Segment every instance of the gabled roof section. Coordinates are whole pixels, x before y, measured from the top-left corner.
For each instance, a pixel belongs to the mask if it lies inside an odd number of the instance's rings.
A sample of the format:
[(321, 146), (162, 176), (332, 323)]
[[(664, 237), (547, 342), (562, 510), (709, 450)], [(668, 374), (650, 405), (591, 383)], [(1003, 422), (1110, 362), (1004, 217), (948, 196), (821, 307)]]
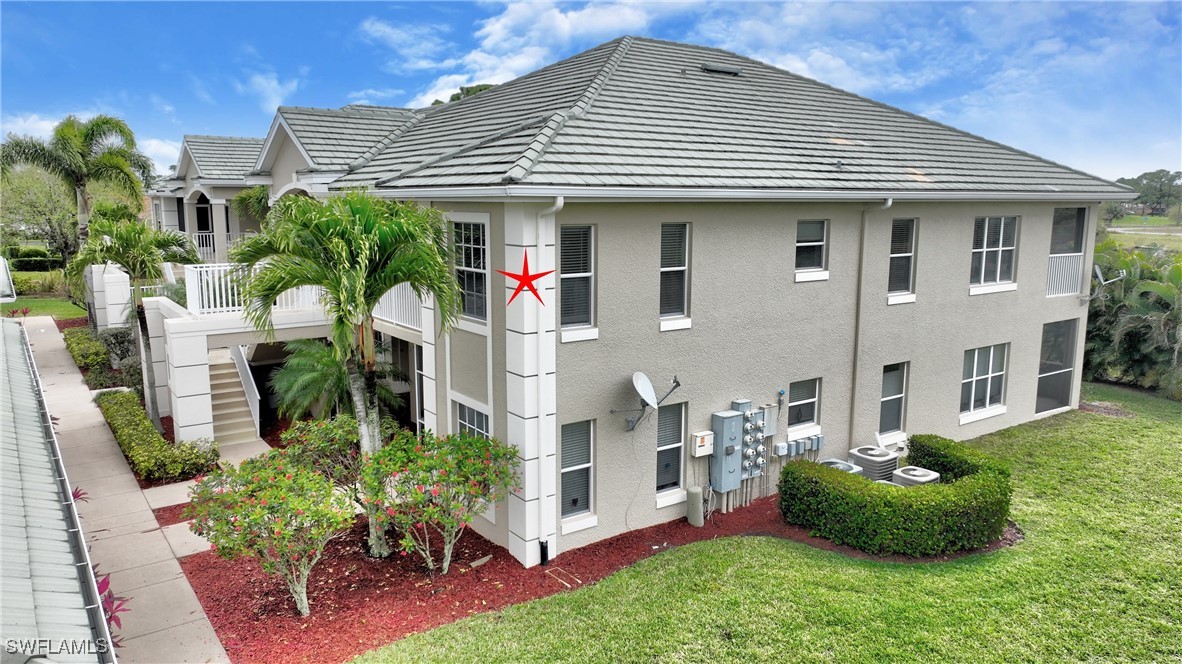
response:
[(184, 135), (181, 158), (178, 163), (183, 163), (184, 152), (188, 151), (197, 169), (197, 175), (203, 178), (225, 180), (244, 179), (253, 168), (263, 143), (263, 139), (251, 138), (216, 136)]
[(1124, 195), (1127, 188), (974, 135), (724, 50), (626, 36), (432, 113), (362, 167), (334, 183), (333, 187), (368, 185), (394, 189), (487, 186), (513, 184), (562, 187), (661, 188), (861, 193), (973, 194), (978, 193)]
[(267, 147), (254, 166), (263, 171), (270, 169), (275, 157), (271, 148), (274, 135), (282, 126), (307, 159), (311, 161), (310, 169), (322, 171), (344, 171), (368, 151), (409, 123), (413, 125), (421, 116), (409, 109), (354, 104), (337, 109), (329, 109), (286, 106), (280, 107), (267, 139)]

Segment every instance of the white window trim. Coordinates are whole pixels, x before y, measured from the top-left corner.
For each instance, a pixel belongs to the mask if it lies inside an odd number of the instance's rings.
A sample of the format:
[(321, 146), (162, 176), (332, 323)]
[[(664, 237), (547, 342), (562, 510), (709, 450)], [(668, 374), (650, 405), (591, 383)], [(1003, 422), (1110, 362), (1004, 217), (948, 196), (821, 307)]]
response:
[(559, 453), (559, 485), (558, 498), (561, 502), (561, 484), (563, 475), (569, 471), (588, 469), (588, 510), (568, 517), (561, 517), (561, 505), (559, 505), (559, 514), (563, 524), (584, 519), (589, 516), (595, 516), (595, 475), (594, 471), (595, 453), (596, 424), (594, 420), (589, 420), (589, 447), (588, 462), (567, 468), (561, 466), (561, 425), (559, 429), (560, 448)]
[(461, 418), (461, 407), (466, 408), (484, 417), (486, 425), (490, 430), (486, 432), (472, 424), (467, 424), (468, 428), (472, 429), (487, 438), (491, 438), (492, 434), (491, 430), (492, 426), (491, 418), (488, 413), (477, 407), (452, 399), (455, 406), (455, 422), (457, 434), (462, 434), (465, 424)]
[(657, 493), (655, 503), (656, 508), (659, 509), (687, 502), (687, 491), (683, 488), (676, 488), (674, 489), (668, 489)]
[(560, 343), (567, 343), (594, 340), (598, 339), (599, 335), (599, 331), (598, 327), (585, 327), (566, 328), (560, 329)]
[(561, 530), (563, 535), (567, 535), (597, 526), (598, 520), (597, 514), (593, 513), (584, 513), (563, 519), (561, 523)]
[(688, 329), (692, 328), (692, 319), (688, 316), (674, 318), (672, 317), (664, 317), (659, 320), (659, 331), (663, 332), (670, 331)]
[[(489, 261), (490, 256), (489, 245), (489, 225), (487, 221), (467, 218), (449, 218), (452, 225), (452, 233), (453, 245), (459, 259), (461, 252), (457, 250), (461, 246), (458, 240), (455, 227), (457, 224), (478, 225), (483, 227), (482, 235), (483, 241), (482, 249), (484, 256), (484, 269), (466, 267), (458, 263), (454, 265), (453, 270), (484, 274), (484, 291), (485, 314), (483, 318), (463, 312), (461, 303), (460, 317), (456, 320), (461, 329), (483, 333), (490, 323), (491, 313), (491, 291)], [(465, 322), (469, 322), (469, 326), (463, 326)], [(471, 329), (476, 325), (481, 329)]]
[(970, 286), (969, 295), (972, 296), (1003, 292), (1015, 291), (1019, 288), (1017, 282), (1007, 282), (1003, 283)]
[[(576, 330), (597, 329), (595, 261), (596, 229), (594, 225), (586, 224), (570, 224), (570, 228), (589, 228), (588, 249), (588, 263), (591, 271), (584, 273), (559, 273), (559, 292), (561, 292), (562, 280), (587, 277), (589, 282), (588, 301), (590, 323), (583, 323), (568, 325), (561, 325), (561, 311), (558, 312), (560, 328), (564, 330)], [(561, 264), (561, 231), (563, 227), (559, 228), (559, 261)]]
[[(681, 225), (685, 227), (684, 264), (679, 267), (659, 267), (659, 273), (681, 271), (685, 273), (683, 285), (681, 313), (669, 314), (659, 314), (660, 319), (689, 319), (689, 294), (690, 280), (689, 276), (690, 250), (691, 243), (690, 236), (691, 229), (689, 223), (664, 223), (660, 225), (662, 229), (667, 225)], [(660, 306), (658, 301), (658, 312)], [(670, 328), (674, 329), (684, 329), (682, 328)]]
[(963, 425), (982, 420), (1006, 414), (1006, 405), (1003, 403), (983, 409), (961, 413), (959, 419), (959, 424)]
[(821, 391), (821, 380), (819, 377), (814, 379), (804, 379), (790, 382), (804, 382), (810, 380), (815, 381), (815, 392), (812, 398), (799, 401), (791, 401), (790, 395), (791, 385), (789, 388), (789, 395), (787, 401), (786, 408), (790, 413), (792, 406), (801, 404), (814, 403), (814, 412), (813, 419), (808, 422), (803, 422), (793, 425), (789, 425), (788, 430), (790, 431), (795, 428), (815, 426), (819, 427), (820, 404), (819, 403)]
[[(679, 434), (677, 443), (662, 447), (657, 446), (656, 453), (666, 450), (676, 448), (680, 449), (679, 477), (677, 486), (664, 489), (656, 490), (658, 507), (662, 506), (660, 497), (677, 492), (682, 494), (681, 500), (673, 502), (683, 502), (685, 498), (685, 482), (686, 462), (685, 455), (686, 421), (687, 414), (686, 401), (678, 404), (669, 404), (680, 406)], [(658, 433), (659, 431), (659, 406), (658, 408)]]
[[(1015, 283), (1014, 274), (1017, 269), (1017, 247), (1020, 222), (1019, 216), (1014, 215), (1008, 216), (1003, 215), (999, 216), (975, 217), (974, 226), (977, 219), (985, 219), (985, 229), (983, 239), (984, 246), (980, 249), (973, 247), (971, 254), (982, 254), (980, 275), (972, 275), (970, 279), (970, 286), (986, 286)], [(989, 282), (984, 281), (984, 273), (986, 261), (985, 257), (990, 252), (998, 252), (998, 266), (996, 270), (1000, 271), (1000, 255), (1003, 250), (1012, 250), (1013, 260), (1010, 278), (1004, 281), (1000, 280)], [(1000, 219), (999, 238), (999, 246), (994, 248), (988, 247), (988, 227), (991, 219)], [(1013, 244), (1008, 246), (1001, 244), (1004, 237), (1004, 227), (1006, 219), (1013, 219), (1014, 227)], [(976, 276), (980, 276), (982, 280), (979, 284), (972, 284), (972, 278)]]
[(788, 427), (785, 431), (784, 440), (790, 441), (822, 434), (822, 430), (820, 424), (811, 423), (807, 423)]
[[(1006, 399), (1007, 383), (1006, 377), (1008, 372), (1010, 359), (1010, 345), (1007, 343), (969, 349), (974, 351), (973, 374), (969, 379), (962, 378), (960, 382), (962, 387), (966, 382), (973, 385), (970, 397), (970, 411), (961, 411), (962, 419), (961, 424), (965, 423), (964, 415), (972, 414), (999, 408), (1004, 412)], [(992, 405), (988, 404), (988, 388), (986, 392), (986, 406), (979, 409), (973, 409), (973, 403), (976, 389), (975, 384), (977, 380), (988, 377), (988, 386), (992, 386), (993, 380), (999, 377), (1002, 382), (1001, 403)], [(976, 375), (977, 363), (977, 355), (983, 348), (990, 349), (990, 354), (986, 375)], [(993, 361), (993, 348), (998, 345), (1003, 345), (1005, 349), (1005, 356), (1002, 370), (998, 372), (992, 371)], [(972, 419), (967, 421), (976, 421)]]
[(798, 270), (795, 274), (795, 283), (809, 282), (826, 281), (830, 279), (830, 272), (826, 269), (820, 270), (812, 269), (806, 270)]
[[(825, 280), (829, 279), (828, 250), (828, 239), (830, 228), (830, 219), (800, 219), (797, 224), (797, 235), (799, 236), (800, 222), (820, 222), (824, 223), (823, 232), (823, 237), (821, 241), (808, 241), (802, 242), (797, 238), (794, 246), (793, 259), (793, 264), (797, 277), (796, 282)], [(799, 247), (820, 246), (822, 250), (822, 259), (820, 267), (812, 268), (802, 268), (796, 267), (796, 254)], [(809, 273), (818, 274), (823, 273), (824, 276), (810, 279), (802, 279), (800, 275)]]
[(879, 446), (898, 445), (905, 443), (909, 436), (905, 431), (900, 430), (900, 431), (891, 432), (886, 434), (876, 434), (876, 441)]
[(908, 382), (910, 370), (909, 362), (893, 363), (894, 364), (901, 364), (903, 368), (902, 390), (899, 394), (886, 397), (880, 397), (880, 427), (881, 425), (881, 404), (889, 400), (893, 400), (897, 399), (901, 400), (900, 419), (900, 429), (895, 431), (885, 432), (878, 432), (877, 436), (890, 436), (901, 432), (905, 429), (907, 404), (906, 401)]
[(887, 296), (887, 305), (896, 305), (916, 302), (916, 294), (912, 292), (913, 293), (900, 293)]
[[(910, 257), (909, 286), (908, 290), (892, 291), (888, 290), (888, 295), (902, 296), (905, 295), (911, 295), (914, 302), (915, 284), (915, 272), (916, 268), (915, 259), (916, 232), (917, 228), (917, 220), (913, 218), (892, 219), (892, 238), (894, 222), (905, 221), (911, 221), (911, 230), (909, 248), (908, 252), (894, 253), (890, 251), (890, 247), (888, 244), (888, 288), (889, 290), (889, 273), (890, 259), (898, 257)], [(893, 304), (899, 302), (888, 302)]]

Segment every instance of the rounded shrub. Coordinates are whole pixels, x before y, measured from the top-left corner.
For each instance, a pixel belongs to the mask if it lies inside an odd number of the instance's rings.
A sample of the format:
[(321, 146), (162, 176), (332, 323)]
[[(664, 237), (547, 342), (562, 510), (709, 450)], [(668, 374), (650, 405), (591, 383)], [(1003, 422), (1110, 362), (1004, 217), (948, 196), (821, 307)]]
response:
[(133, 330), (128, 327), (112, 327), (98, 332), (97, 339), (105, 345), (116, 362), (136, 354), (136, 344)]
[(786, 463), (779, 483), (781, 512), (788, 523), (803, 527), (838, 544), (847, 545), (869, 553), (931, 556), (978, 548), (1000, 538), (1006, 526), (1012, 491), (1008, 469), (1000, 462), (959, 443), (936, 436), (916, 436), (911, 439), (909, 462), (941, 473), (941, 483), (912, 487), (898, 487), (875, 483), (869, 479), (805, 460)]
[(47, 249), (43, 247), (33, 246), (28, 246), (21, 248), (19, 258), (45, 258), (49, 257), (49, 253)]
[(129, 461), (134, 473), (141, 479), (177, 481), (186, 480), (209, 470), (218, 461), (219, 456), (216, 444), (168, 443), (154, 427), (148, 417), (137, 393), (128, 391), (99, 392), (95, 399), (121, 449)]
[(90, 370), (102, 366), (109, 366), (110, 350), (94, 336), (88, 327), (79, 327), (77, 328), (68, 328), (63, 332), (66, 348), (80, 369)]

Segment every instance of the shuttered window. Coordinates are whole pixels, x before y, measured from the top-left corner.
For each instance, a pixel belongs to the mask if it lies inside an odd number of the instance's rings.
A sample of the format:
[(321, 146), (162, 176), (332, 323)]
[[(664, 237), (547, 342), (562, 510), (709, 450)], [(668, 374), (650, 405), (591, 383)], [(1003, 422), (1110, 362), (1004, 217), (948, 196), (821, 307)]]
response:
[(564, 327), (593, 325), (593, 289), (594, 285), (593, 226), (562, 226), (560, 232), (560, 287), (561, 291), (560, 324)]
[(788, 396), (788, 427), (817, 423), (818, 419), (819, 389), (820, 378), (794, 382), (789, 385)]
[(827, 220), (803, 220), (798, 222), (796, 242), (796, 250), (795, 269), (799, 271), (808, 270), (825, 270)]
[(883, 371), (881, 395), (879, 434), (901, 431), (903, 427), (907, 366), (906, 362), (884, 366)]
[(660, 276), (660, 316), (688, 316), (688, 224), (662, 224)]
[(684, 422), (684, 403), (665, 405), (658, 407), (657, 458), (656, 491), (680, 488), (681, 484), (682, 470), (682, 459), (684, 436), (683, 430)]
[(1016, 244), (1016, 231), (1017, 217), (984, 217), (975, 219), (970, 283), (976, 285), (1012, 282), (1013, 278)]
[(462, 304), (462, 312), (464, 316), (481, 320), (487, 320), (487, 283), (488, 269), (486, 257), (486, 226), (482, 223), (456, 222), (453, 224), (456, 273), (461, 292)]
[(564, 518), (592, 512), (593, 426), (592, 420), (563, 425), (561, 429), (561, 517)]
[(960, 408), (962, 414), (1002, 404), (1008, 344), (999, 344), (966, 351), (964, 355)]
[(888, 293), (910, 293), (913, 289), (914, 250), (914, 239), (915, 219), (897, 219), (893, 221), (890, 245), (890, 252), (888, 282)]

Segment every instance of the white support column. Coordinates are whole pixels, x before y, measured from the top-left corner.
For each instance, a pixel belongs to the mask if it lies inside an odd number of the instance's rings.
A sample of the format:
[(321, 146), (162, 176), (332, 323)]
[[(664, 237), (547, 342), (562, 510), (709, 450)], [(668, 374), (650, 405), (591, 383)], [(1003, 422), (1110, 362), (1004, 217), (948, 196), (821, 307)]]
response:
[[(149, 344), (151, 349), (151, 361), (141, 361), (145, 378), (147, 370), (153, 370), (157, 397), (156, 401), (158, 410), (161, 417), (171, 415), (171, 401), (168, 383), (168, 367), (163, 324), (164, 318), (160, 310), (160, 298), (144, 298), (144, 306), (148, 329)], [(143, 383), (146, 389), (146, 379)]]
[(437, 394), (437, 376), (436, 372), (437, 340), (434, 298), (429, 296), (422, 302), (421, 308), (422, 334), (422, 355), (424, 428), (440, 434)]
[(211, 389), (209, 372), (207, 339), (204, 333), (179, 333), (177, 325), (182, 319), (163, 320), (165, 346), (167, 355), (167, 382), (170, 387), (170, 412), (173, 419), (175, 440), (181, 442), (214, 437)]
[[(510, 443), (518, 447), (521, 464), (521, 489), (508, 498), (510, 553), (526, 566), (538, 565), (541, 559), (540, 542), (547, 542), (550, 557), (557, 554), (556, 484), (557, 460), (556, 427), (555, 320), (555, 279), (552, 274), (535, 282), (545, 306), (525, 290), (507, 307), (506, 360), (507, 430)], [(505, 264), (515, 271), (522, 266), (524, 255), (528, 254), (531, 274), (555, 269), (554, 220), (552, 215), (539, 217), (536, 207), (507, 204), (505, 214)], [(516, 281), (507, 280), (503, 296), (506, 304), (516, 286)]]
[(216, 262), (221, 263), (228, 262), (228, 237), (229, 229), (227, 213), (228, 209), (225, 199), (212, 199), (210, 208), (211, 220), (211, 226), (213, 230), (214, 249)]
[(186, 198), (183, 202), (185, 224), (186, 232), (190, 237), (199, 230), (197, 224), (196, 206), (195, 199)]
[(129, 276), (119, 268), (109, 265), (93, 265), (88, 268), (89, 274), (87, 280), (90, 290), (90, 297), (93, 305), (96, 330), (100, 331), (113, 327), (126, 327), (132, 304), (132, 296)]

